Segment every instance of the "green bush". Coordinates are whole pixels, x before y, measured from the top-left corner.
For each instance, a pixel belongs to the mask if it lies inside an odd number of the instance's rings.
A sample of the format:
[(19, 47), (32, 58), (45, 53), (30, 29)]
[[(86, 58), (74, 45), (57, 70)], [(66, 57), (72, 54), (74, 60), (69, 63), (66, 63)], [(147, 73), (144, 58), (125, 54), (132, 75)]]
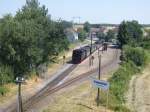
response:
[(123, 54), (122, 58), (123, 60), (128, 62), (129, 61), (135, 62), (133, 63), (138, 66), (143, 66), (145, 64), (146, 60), (146, 56), (145, 52), (142, 48), (138, 47), (134, 48), (129, 46), (125, 46), (123, 47), (123, 51), (122, 56)]
[(109, 81), (111, 84), (110, 89), (117, 99), (118, 101), (123, 103), (125, 100), (123, 96), (126, 91), (128, 88), (128, 84), (133, 74), (135, 74), (138, 70), (138, 68), (131, 62), (127, 63), (123, 63), (121, 67), (116, 71), (110, 79)]
[[(109, 108), (113, 109), (114, 111), (121, 112), (129, 112), (131, 111), (124, 106), (126, 100), (124, 95), (128, 89), (129, 83), (133, 75), (134, 75), (140, 71), (142, 69), (138, 69), (143, 67), (146, 63), (147, 60), (149, 62), (150, 58), (149, 60), (150, 55), (147, 51), (139, 47), (135, 47), (127, 46), (128, 45), (124, 46), (123, 47), (121, 55), (122, 63), (120, 67), (113, 75), (109, 80), (110, 84), (110, 91), (109, 100), (110, 98)], [(103, 98), (104, 102), (107, 102), (104, 100)]]
[(144, 40), (140, 43), (140, 46), (145, 49), (150, 49), (150, 39), (146, 39)]
[[(109, 101), (108, 107), (114, 110), (114, 111), (121, 112), (129, 112), (131, 111), (124, 106), (125, 102), (126, 99), (125, 99), (124, 95), (125, 93), (128, 89), (128, 85), (130, 80), (133, 75), (139, 71), (138, 67), (131, 61), (127, 61), (129, 62), (123, 62), (119, 69), (117, 70), (109, 80), (110, 84)], [(106, 94), (102, 92), (101, 97), (101, 102), (102, 104), (106, 104)]]
[(4, 84), (12, 82), (14, 78), (13, 75), (14, 77), (13, 72), (13, 71), (11, 67), (10, 66), (0, 65), (0, 85), (4, 85)]
[(9, 93), (9, 89), (5, 87), (1, 86), (0, 87), (0, 95), (2, 96), (6, 94), (8, 91)]

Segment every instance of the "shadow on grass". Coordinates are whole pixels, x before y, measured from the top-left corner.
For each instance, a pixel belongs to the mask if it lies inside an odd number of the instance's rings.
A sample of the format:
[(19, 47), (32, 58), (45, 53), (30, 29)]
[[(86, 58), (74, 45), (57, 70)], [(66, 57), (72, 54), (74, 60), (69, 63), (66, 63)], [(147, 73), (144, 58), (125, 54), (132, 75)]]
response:
[(86, 105), (79, 103), (76, 104), (87, 108), (91, 110), (92, 110), (94, 109)]

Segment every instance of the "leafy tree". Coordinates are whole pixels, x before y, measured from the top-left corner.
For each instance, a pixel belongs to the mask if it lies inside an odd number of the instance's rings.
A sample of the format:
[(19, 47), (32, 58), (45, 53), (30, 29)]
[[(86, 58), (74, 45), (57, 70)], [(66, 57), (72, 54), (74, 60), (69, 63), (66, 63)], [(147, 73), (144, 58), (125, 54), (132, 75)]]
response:
[(102, 32), (98, 32), (97, 35), (97, 37), (100, 39), (98, 40), (105, 39), (106, 35), (106, 34)]
[(2, 86), (7, 83), (12, 82), (14, 78), (13, 71), (13, 69), (9, 66), (0, 65), (0, 85)]
[(115, 33), (111, 30), (110, 29), (107, 33), (107, 35), (105, 37), (105, 41), (109, 42), (108, 41), (115, 38)]
[(145, 37), (145, 39), (149, 39), (150, 41), (150, 29), (144, 29)]
[(118, 34), (118, 39), (121, 45), (121, 46), (128, 43), (129, 42), (129, 38), (128, 34), (127, 25), (125, 21), (124, 21), (120, 24)]
[(118, 34), (118, 39), (121, 45), (121, 46), (125, 44), (131, 44), (133, 46), (137, 46), (137, 45), (141, 40), (143, 36), (143, 32), (141, 28), (141, 24), (140, 26), (137, 21), (130, 21), (132, 22), (127, 21), (127, 22), (124, 21), (120, 24)]
[(12, 65), (16, 64), (15, 61), (20, 60), (21, 57), (19, 56), (14, 56), (16, 55), (16, 51), (14, 47), (15, 46), (16, 46), (15, 40), (16, 42), (16, 40), (19, 41), (17, 37), (15, 37), (16, 33), (15, 31), (19, 25), (18, 23), (14, 21), (13, 17), (11, 15), (7, 15), (3, 18), (2, 22), (3, 21), (0, 25), (1, 30), (0, 31), (0, 46), (1, 44), (0, 51), (0, 59), (1, 63), (5, 64), (9, 64)]
[(64, 20), (62, 21), (61, 22), (61, 23), (64, 29), (69, 28), (73, 27), (72, 26), (72, 23)]
[(139, 47), (133, 48), (135, 47), (131, 47), (127, 45), (123, 47), (123, 53), (122, 54), (123, 60), (129, 62), (127, 61), (132, 61), (135, 65), (140, 66), (144, 65), (146, 61), (146, 55), (143, 49)]
[(67, 49), (69, 43), (68, 42), (65, 36), (63, 26), (61, 22), (55, 22), (51, 20), (49, 15), (48, 14), (48, 10), (44, 7), (46, 6), (39, 6), (39, 2), (36, 0), (27, 0), (27, 1), (26, 5), (22, 7), (22, 9), (18, 11), (14, 18), (10, 15), (5, 16), (0, 24), (0, 61), (5, 65), (11, 65), (14, 70), (15, 76), (20, 74), (23, 75), (29, 72), (34, 69), (37, 69), (41, 64), (49, 62), (54, 61), (59, 52), (65, 49)]
[(78, 34), (79, 40), (84, 41), (86, 37), (86, 32), (82, 29), (78, 29)]
[(150, 47), (150, 38), (146, 37), (148, 38), (145, 38), (141, 41), (140, 46), (144, 48), (144, 49), (148, 49), (149, 51)]
[(89, 22), (85, 22), (84, 25), (84, 29), (87, 33), (88, 32), (90, 31), (90, 27), (91, 27)]

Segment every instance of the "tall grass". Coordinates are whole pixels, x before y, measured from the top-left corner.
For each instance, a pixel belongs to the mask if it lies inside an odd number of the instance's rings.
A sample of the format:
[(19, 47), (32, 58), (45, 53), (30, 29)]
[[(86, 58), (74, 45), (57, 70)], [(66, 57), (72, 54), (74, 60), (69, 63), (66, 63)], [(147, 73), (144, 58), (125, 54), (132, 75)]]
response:
[(6, 65), (0, 65), (0, 95), (4, 95), (9, 91), (8, 88), (7, 89), (4, 85), (8, 83), (13, 82), (14, 76), (13, 78), (14, 74), (13, 76), (13, 71), (11, 67)]
[[(142, 49), (143, 48), (133, 48), (129, 46), (125, 46), (127, 47), (124, 47), (122, 56), (123, 58), (122, 63), (120, 67), (113, 75), (109, 80), (110, 84), (109, 101), (108, 107), (116, 112), (130, 112), (130, 111), (125, 105), (126, 100), (125, 95), (125, 94), (128, 90), (128, 87), (131, 79), (133, 75), (135, 75), (140, 72), (145, 65), (149, 62), (150, 62), (150, 52), (147, 51)], [(102, 104), (106, 104), (106, 93), (102, 92), (101, 95), (101, 102)]]
[(8, 88), (4, 86), (0, 86), (0, 96), (4, 96), (8, 91), (9, 93), (9, 89)]

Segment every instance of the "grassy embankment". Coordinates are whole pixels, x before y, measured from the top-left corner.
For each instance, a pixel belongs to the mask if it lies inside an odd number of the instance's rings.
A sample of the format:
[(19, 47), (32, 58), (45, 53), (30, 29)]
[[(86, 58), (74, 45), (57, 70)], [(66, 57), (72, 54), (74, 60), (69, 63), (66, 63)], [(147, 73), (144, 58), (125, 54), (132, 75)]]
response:
[[(124, 58), (125, 58), (120, 67), (113, 75), (109, 80), (110, 84), (110, 89), (109, 102), (108, 107), (113, 110), (117, 112), (130, 112), (130, 108), (129, 110), (125, 105), (126, 100), (125, 95), (126, 92), (128, 91), (129, 83), (133, 75), (139, 75), (144, 68), (144, 67), (148, 65), (150, 61), (150, 51), (141, 49), (142, 48), (130, 48), (126, 47), (129, 49), (123, 49), (125, 54)], [(106, 103), (106, 100), (105, 93), (102, 93), (101, 100), (101, 104)]]

